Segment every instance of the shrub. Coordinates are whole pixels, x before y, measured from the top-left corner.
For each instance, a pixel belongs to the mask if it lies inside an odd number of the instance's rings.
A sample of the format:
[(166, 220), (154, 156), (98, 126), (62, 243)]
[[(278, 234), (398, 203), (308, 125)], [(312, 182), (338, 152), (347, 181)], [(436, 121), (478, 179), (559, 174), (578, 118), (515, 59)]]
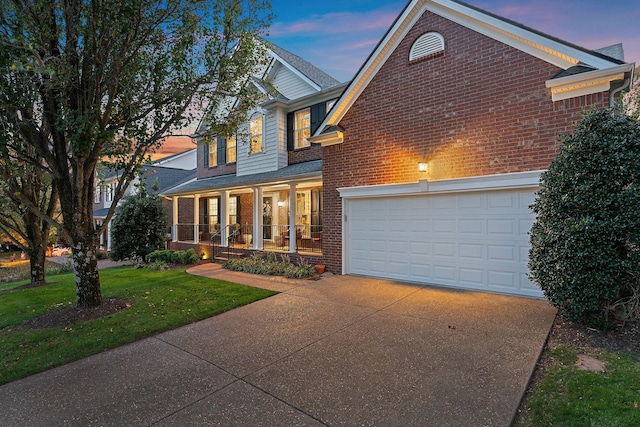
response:
[(162, 198), (158, 195), (148, 195), (143, 184), (145, 180), (141, 180), (137, 193), (125, 197), (122, 205), (118, 207), (112, 223), (111, 231), (112, 241), (111, 251), (109, 255), (112, 260), (138, 259), (146, 262), (148, 254), (164, 247), (164, 241), (168, 225), (166, 211), (162, 203)]
[(171, 264), (188, 265), (197, 262), (198, 258), (196, 254), (194, 249), (190, 249), (186, 251), (166, 250), (161, 250), (155, 251), (151, 253), (147, 256), (147, 261), (150, 263), (158, 262), (162, 262), (166, 264)]
[(558, 155), (541, 178), (541, 188), (532, 207), (537, 216), (530, 233), (529, 269), (531, 278), (541, 287), (546, 297), (566, 319), (594, 323), (609, 321), (612, 313), (621, 318), (638, 315), (640, 287), (640, 179), (640, 125), (630, 117), (608, 110), (588, 112), (572, 134), (561, 139), (562, 146)]
[(263, 252), (261, 253), (256, 253), (249, 257), (243, 258), (230, 259), (224, 262), (223, 267), (235, 271), (240, 271), (255, 274), (283, 276), (289, 278), (306, 278), (315, 275), (315, 267), (310, 265), (301, 259), (299, 264), (294, 264), (287, 254), (282, 254), (279, 260), (275, 253), (271, 252)]

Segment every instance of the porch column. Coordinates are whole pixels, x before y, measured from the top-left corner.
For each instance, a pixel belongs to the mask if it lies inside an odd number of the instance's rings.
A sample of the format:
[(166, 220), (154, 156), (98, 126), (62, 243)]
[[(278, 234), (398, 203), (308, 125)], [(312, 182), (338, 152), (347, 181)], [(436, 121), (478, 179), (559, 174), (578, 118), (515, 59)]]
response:
[(256, 250), (263, 250), (263, 189), (260, 187), (255, 187), (252, 189), (253, 193), (253, 213), (252, 248)]
[(289, 183), (289, 240), (290, 244), (289, 253), (295, 253), (297, 248), (296, 235), (296, 229), (295, 225), (296, 217), (296, 182)]
[(178, 214), (179, 198), (178, 196), (174, 196), (172, 200), (172, 225), (171, 229), (172, 231), (172, 241), (175, 242), (178, 240), (178, 231), (177, 227), (178, 221)]
[(227, 247), (228, 243), (229, 229), (227, 228), (228, 224), (229, 214), (229, 190), (223, 190), (220, 194), (220, 208), (221, 242), (221, 247)]
[(194, 197), (194, 208), (193, 212), (194, 216), (193, 222), (194, 226), (194, 242), (196, 245), (199, 241), (199, 206), (200, 194), (195, 194)]

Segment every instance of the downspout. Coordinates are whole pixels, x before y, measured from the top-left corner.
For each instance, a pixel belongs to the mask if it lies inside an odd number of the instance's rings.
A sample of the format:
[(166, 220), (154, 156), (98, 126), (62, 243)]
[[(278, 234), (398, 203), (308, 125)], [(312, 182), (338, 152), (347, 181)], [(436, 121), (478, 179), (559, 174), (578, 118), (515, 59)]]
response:
[(633, 79), (635, 67), (633, 67), (632, 70), (627, 73), (625, 73), (625, 78), (621, 86), (611, 91), (610, 96), (610, 107), (614, 106), (615, 104), (615, 99), (616, 95), (625, 89), (630, 89)]

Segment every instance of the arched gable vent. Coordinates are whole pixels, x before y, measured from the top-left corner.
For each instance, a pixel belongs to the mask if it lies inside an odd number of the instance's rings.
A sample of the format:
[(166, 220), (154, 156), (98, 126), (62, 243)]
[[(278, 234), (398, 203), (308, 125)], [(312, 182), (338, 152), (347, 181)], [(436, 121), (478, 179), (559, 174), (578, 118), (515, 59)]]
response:
[(422, 35), (415, 41), (411, 48), (409, 56), (409, 60), (412, 61), (432, 55), (440, 52), (444, 50), (444, 38), (438, 33), (434, 32), (430, 32)]

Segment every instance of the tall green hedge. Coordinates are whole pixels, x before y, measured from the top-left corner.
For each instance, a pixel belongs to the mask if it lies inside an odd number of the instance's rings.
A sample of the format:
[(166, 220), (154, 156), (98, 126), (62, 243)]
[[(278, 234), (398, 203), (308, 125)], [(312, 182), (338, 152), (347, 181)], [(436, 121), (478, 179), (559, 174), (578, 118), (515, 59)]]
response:
[(541, 189), (532, 208), (537, 217), (530, 233), (529, 269), (532, 280), (539, 284), (547, 298), (565, 318), (590, 323), (598, 323), (609, 320), (612, 313), (621, 318), (637, 315), (640, 271), (640, 124), (632, 118), (610, 110), (588, 112), (572, 134), (562, 138), (560, 152), (541, 178)]

